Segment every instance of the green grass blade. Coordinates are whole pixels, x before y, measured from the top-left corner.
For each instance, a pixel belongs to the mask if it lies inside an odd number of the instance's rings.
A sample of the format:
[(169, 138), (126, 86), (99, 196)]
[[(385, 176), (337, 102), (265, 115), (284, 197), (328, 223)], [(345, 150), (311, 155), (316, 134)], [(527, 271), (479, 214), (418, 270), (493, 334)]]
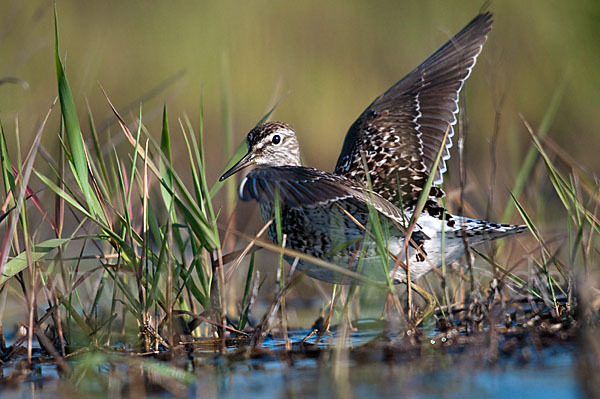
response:
[[(228, 56), (224, 52), (222, 59), (221, 67), (222, 75), (222, 84), (221, 88), (222, 98), (223, 133), (223, 139), (224, 159), (231, 159), (233, 150), (233, 121), (231, 108), (232, 108), (229, 60)], [(236, 179), (229, 179), (224, 182), (226, 186), (226, 208), (230, 212), (234, 208), (237, 197)]]
[[(568, 80), (566, 75), (557, 87), (552, 98), (549, 106), (540, 124), (538, 131), (538, 137), (542, 138), (546, 136), (553, 122), (567, 85)], [(533, 144), (529, 149), (525, 157), (516, 179), (515, 185), (511, 191), (515, 198), (519, 198), (529, 178), (536, 161), (537, 153), (535, 146)], [(513, 202), (509, 201), (506, 205), (504, 212), (501, 219), (502, 223), (508, 223), (512, 217), (515, 209)]]
[[(15, 235), (17, 225), (25, 199), (30, 177), (33, 170), (34, 162), (40, 146), (41, 136), (51, 112), (56, 103), (55, 99), (39, 127), (34, 138), (33, 143), (30, 149), (24, 166), (20, 172), (21, 177), (19, 191), (18, 195), (15, 195), (15, 209), (8, 226), (4, 231), (4, 236), (0, 240), (0, 273), (2, 273), (7, 262), (9, 250), (12, 244), (12, 241)], [(27, 239), (31, 238), (26, 235)]]
[[(6, 263), (5, 267), (0, 278), (0, 285), (12, 277), (19, 272), (27, 268), (28, 262), (27, 257), (27, 253), (24, 251)], [(51, 239), (35, 245), (31, 253), (31, 260), (35, 262), (41, 259), (60, 246), (72, 239), (69, 238), (64, 238), (60, 239)]]
[(81, 213), (88, 218), (92, 218), (92, 216), (82, 205), (78, 203), (76, 199), (60, 188), (53, 182), (45, 176), (40, 173), (35, 171), (36, 176), (47, 186), (56, 194), (58, 195), (68, 203), (68, 205), (72, 207)]
[(105, 187), (111, 188), (110, 184), (108, 184), (109, 180), (108, 169), (101, 148), (100, 143), (94, 121), (92, 113), (89, 104), (86, 100), (88, 116), (88, 122), (90, 130), (92, 137), (92, 141), (94, 148), (94, 150), (98, 164), (99, 164), (104, 184)]
[[(235, 152), (231, 158), (231, 159), (226, 165), (223, 169), (220, 175), (233, 166), (237, 162), (246, 154), (247, 150), (246, 140), (244, 139), (239, 145)], [(211, 188), (208, 195), (212, 198), (218, 193), (223, 186), (225, 182), (217, 179)]]
[(6, 143), (6, 139), (3, 127), (1, 121), (0, 123), (0, 166), (2, 169), (2, 175), (4, 184), (5, 194), (8, 195), (9, 191), (15, 194), (15, 181), (12, 169), (12, 164), (10, 160), (8, 148)]
[[(183, 126), (181, 128), (188, 154), (190, 169), (192, 176), (192, 180), (196, 202), (200, 207), (202, 213), (206, 214), (206, 202), (210, 203), (210, 201), (205, 201), (205, 197), (202, 185), (203, 185), (202, 180), (205, 180), (205, 175), (202, 169), (202, 164), (200, 160), (200, 155), (194, 131), (188, 118), (185, 119), (189, 134), (189, 138)], [(214, 220), (210, 215), (209, 216), (209, 220)], [(196, 164), (200, 170), (199, 173)], [(195, 156), (196, 160), (194, 163), (194, 157)]]
[[(164, 184), (172, 190), (172, 181), (171, 176), (165, 163), (167, 163), (172, 167), (171, 138), (168, 124), (167, 107), (165, 103), (163, 110), (163, 115), (160, 148), (166, 159), (160, 158), (159, 161), (159, 167), (160, 177), (164, 182)], [(170, 201), (171, 203), (171, 196), (166, 188), (161, 185), (160, 189), (162, 195), (163, 203), (168, 210)], [(174, 223), (173, 216), (175, 215), (171, 215)]]
[[(221, 172), (220, 175), (233, 166), (242, 156), (246, 154), (247, 149), (246, 140), (244, 139), (238, 146), (231, 158)], [(274, 111), (285, 98), (287, 94), (280, 98), (261, 119), (257, 122), (256, 126), (266, 122)], [(226, 183), (217, 180), (211, 188), (210, 191), (210, 196), (211, 198), (215, 196), (223, 186)]]
[(266, 122), (274, 111), (279, 105), (287, 96), (288, 93), (287, 93), (279, 99), (269, 110), (257, 123), (256, 126), (258, 126)]
[(68, 142), (70, 153), (70, 164), (77, 182), (84, 195), (91, 214), (95, 217), (99, 217), (105, 220), (105, 217), (88, 179), (88, 173), (87, 158), (82, 134), (74, 102), (62, 62), (59, 55), (59, 45), (57, 11), (55, 6), (54, 14), (55, 30), (55, 56), (57, 77), (59, 98), (61, 106), (61, 110)]
[(250, 309), (249, 297), (250, 293), (250, 288), (254, 271), (255, 253), (252, 253), (250, 259), (248, 271), (245, 284), (243, 297), (241, 306), (242, 312), (238, 325), (237, 329), (241, 331), (243, 330), (247, 322)]
[(507, 277), (521, 288), (526, 289), (530, 293), (538, 298), (542, 299), (541, 294), (531, 287), (522, 279), (499, 264), (492, 259), (481, 252), (474, 248), (469, 248), (474, 252), (481, 257), (487, 262), (495, 267), (507, 276)]
[[(204, 214), (173, 168), (165, 162), (173, 179), (174, 187), (172, 191), (161, 178), (161, 185), (167, 189), (170, 195), (174, 195), (176, 208), (181, 211), (192, 228), (192, 231), (208, 250), (216, 249), (219, 245), (219, 240), (218, 236), (215, 232), (214, 224), (209, 222)], [(107, 95), (104, 93), (107, 100), (112, 110), (118, 121), (121, 128), (127, 139), (134, 148), (134, 150), (140, 152), (142, 157), (146, 157), (141, 148), (135, 146), (135, 139), (127, 125), (114, 107)], [(159, 149), (158, 154), (162, 159), (165, 155), (160, 151), (160, 147), (151, 135), (147, 134), (147, 138), (154, 149)], [(160, 173), (156, 165), (149, 159), (147, 162), (148, 167), (156, 176), (160, 178)], [(175, 188), (178, 192), (175, 196)]]

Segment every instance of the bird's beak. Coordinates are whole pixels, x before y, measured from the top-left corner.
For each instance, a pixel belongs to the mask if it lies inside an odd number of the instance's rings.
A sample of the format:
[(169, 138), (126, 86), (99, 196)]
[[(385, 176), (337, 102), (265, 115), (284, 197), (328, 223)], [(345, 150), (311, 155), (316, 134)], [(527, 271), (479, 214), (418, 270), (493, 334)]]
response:
[(249, 152), (234, 165), (228, 170), (220, 177), (219, 181), (223, 181), (232, 175), (248, 166), (249, 166), (255, 163), (255, 155), (249, 151)]

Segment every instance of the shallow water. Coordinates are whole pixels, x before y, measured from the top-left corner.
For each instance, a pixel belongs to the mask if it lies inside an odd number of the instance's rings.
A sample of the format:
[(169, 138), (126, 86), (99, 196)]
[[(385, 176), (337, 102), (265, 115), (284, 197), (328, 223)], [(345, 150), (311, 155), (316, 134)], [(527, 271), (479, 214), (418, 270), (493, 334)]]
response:
[[(471, 353), (456, 353), (433, 351), (429, 354), (419, 355), (417, 359), (398, 360), (380, 359), (379, 355), (373, 356), (376, 360), (351, 355), (343, 361), (337, 371), (332, 364), (336, 353), (321, 352), (320, 356), (287, 361), (276, 358), (266, 358), (238, 363), (223, 372), (223, 384), (219, 387), (218, 396), (223, 398), (258, 397), (335, 397), (375, 398), (398, 397), (421, 398), (578, 398), (583, 397), (575, 373), (575, 349), (573, 344), (561, 345), (536, 352), (535, 357), (526, 363), (519, 359), (502, 358), (493, 366), (473, 358)], [(358, 332), (351, 336), (354, 345), (361, 345), (378, 335), (372, 332)], [(265, 340), (265, 347), (277, 347), (284, 344), (280, 340)], [(327, 347), (333, 345), (334, 339), (329, 339), (319, 346)]]
[[(181, 358), (176, 363), (193, 374), (194, 378), (188, 385), (181, 383), (174, 389), (165, 390), (163, 385), (154, 383), (146, 385), (134, 396), (128, 380), (132, 378), (126, 366), (104, 364), (96, 368), (105, 380), (98, 382), (83, 379), (91, 376), (66, 379), (59, 378), (54, 363), (39, 364), (23, 382), (13, 387), (1, 386), (0, 398), (103, 397), (172, 397), (174, 391), (180, 396), (192, 398), (322, 397), (367, 398), (405, 397), (414, 398), (582, 398), (575, 372), (576, 366), (575, 347), (574, 343), (559, 343), (540, 349), (525, 348), (525, 353), (532, 353), (525, 362), (520, 356), (501, 356), (491, 365), (484, 349), (480, 353), (472, 348), (443, 347), (426, 338), (418, 351), (394, 349), (402, 340), (388, 337), (385, 349), (380, 345), (368, 346), (381, 334), (381, 330), (362, 330), (351, 333), (347, 342), (352, 349), (338, 350), (340, 342), (335, 334), (324, 337), (318, 346), (298, 344), (308, 331), (298, 330), (288, 333), (294, 345), (292, 352), (284, 351), (285, 343), (281, 338), (266, 337), (261, 350), (248, 356), (237, 356), (241, 349), (231, 346), (224, 357), (206, 349), (193, 351), (192, 360)], [(3, 368), (4, 377), (14, 371), (14, 365)], [(80, 367), (83, 362), (71, 361), (72, 368)]]
[(565, 398), (578, 398), (582, 397), (573, 372), (573, 356), (567, 352), (554, 357), (553, 361), (543, 365), (530, 365), (523, 367), (512, 366), (490, 369), (470, 369), (466, 367), (442, 367), (437, 370), (424, 370), (406, 365), (393, 365), (381, 363), (365, 364), (349, 364), (346, 372), (348, 377), (337, 382), (330, 369), (320, 367), (317, 359), (306, 359), (295, 363), (291, 366), (276, 362), (266, 362), (259, 368), (254, 368), (249, 365), (241, 365), (225, 373), (223, 383), (217, 390), (220, 398), (261, 397), (316, 397), (347, 396), (376, 398), (393, 397), (428, 398)]

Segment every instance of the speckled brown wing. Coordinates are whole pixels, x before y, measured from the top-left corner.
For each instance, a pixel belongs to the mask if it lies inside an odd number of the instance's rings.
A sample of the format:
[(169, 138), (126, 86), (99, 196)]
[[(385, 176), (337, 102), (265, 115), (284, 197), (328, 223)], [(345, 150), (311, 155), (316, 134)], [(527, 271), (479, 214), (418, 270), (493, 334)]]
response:
[[(462, 30), (425, 61), (378, 98), (361, 114), (348, 131), (334, 173), (364, 183), (366, 179), (361, 152), (364, 154), (373, 190), (398, 207), (401, 200), (404, 206), (413, 204), (417, 200), (428, 177), (447, 128), (448, 136), (442, 158), (435, 172), (435, 184), (440, 184), (446, 168), (445, 161), (450, 158), (449, 149), (452, 145), (453, 127), (456, 121), (459, 93), (471, 71), (492, 27), (492, 13), (485, 13), (477, 16)], [(431, 196), (443, 196), (443, 190), (432, 187)]]
[(401, 223), (405, 222), (403, 212), (394, 205), (377, 194), (369, 192), (354, 182), (342, 176), (337, 176), (330, 173), (311, 168), (295, 166), (280, 166), (278, 167), (260, 167), (249, 172), (240, 184), (239, 193), (241, 199), (246, 201), (255, 200), (260, 203), (274, 203), (278, 194), (282, 204), (290, 208), (299, 208), (320, 206), (325, 207), (329, 206), (336, 202), (343, 206), (347, 203), (353, 203), (353, 208), (357, 207), (368, 213), (368, 204), (382, 214)]

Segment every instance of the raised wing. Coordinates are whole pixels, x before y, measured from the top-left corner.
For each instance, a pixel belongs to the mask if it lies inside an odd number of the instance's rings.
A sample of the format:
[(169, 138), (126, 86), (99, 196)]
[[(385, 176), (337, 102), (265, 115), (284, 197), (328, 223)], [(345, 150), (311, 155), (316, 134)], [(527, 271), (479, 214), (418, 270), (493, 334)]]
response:
[(297, 208), (312, 206), (327, 206), (337, 202), (343, 205), (351, 201), (367, 210), (367, 203), (384, 215), (401, 223), (405, 220), (401, 210), (377, 194), (369, 192), (349, 179), (326, 172), (311, 168), (295, 166), (281, 166), (279, 167), (265, 167), (257, 168), (249, 172), (240, 185), (239, 192), (240, 198), (245, 201), (254, 200), (260, 203), (274, 203), (278, 195), (280, 200), (286, 207)]
[[(442, 157), (435, 172), (435, 184), (440, 184), (446, 168), (445, 161), (450, 158), (449, 149), (452, 145), (453, 126), (456, 122), (459, 94), (464, 82), (469, 76), (493, 23), (492, 14), (488, 12), (477, 16), (462, 30), (425, 61), (373, 102), (351, 126), (346, 136), (334, 173), (366, 183), (362, 154), (365, 158), (373, 190), (389, 201), (399, 206), (401, 200), (408, 207), (416, 202), (428, 178), (447, 129), (448, 137)], [(442, 190), (432, 186), (431, 196), (443, 196)]]

